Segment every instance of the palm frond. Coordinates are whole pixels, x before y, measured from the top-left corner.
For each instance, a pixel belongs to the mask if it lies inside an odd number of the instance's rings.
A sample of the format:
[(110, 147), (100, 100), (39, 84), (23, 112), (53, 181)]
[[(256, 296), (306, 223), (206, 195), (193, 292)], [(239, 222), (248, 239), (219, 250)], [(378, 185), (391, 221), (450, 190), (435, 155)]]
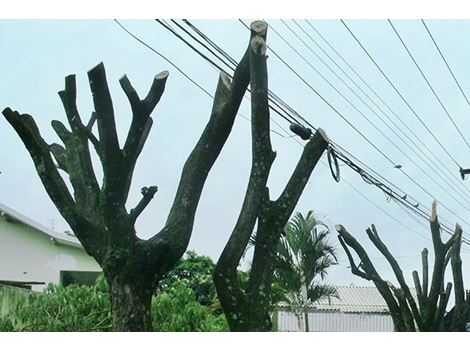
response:
[(330, 285), (324, 284), (313, 284), (307, 291), (307, 296), (310, 303), (314, 303), (322, 299), (325, 299), (331, 297), (338, 297), (338, 294), (336, 288)]
[(285, 298), (293, 303), (294, 299), (301, 302), (301, 288), (302, 286), (301, 277), (303, 274), (307, 287), (307, 297), (315, 300), (324, 297), (334, 295), (336, 291), (331, 286), (318, 284), (316, 280), (325, 278), (329, 267), (337, 263), (337, 255), (336, 248), (328, 242), (327, 238), (330, 232), (326, 224), (316, 219), (313, 211), (309, 211), (305, 217), (300, 213), (296, 213), (286, 225), (284, 235), (279, 242), (275, 266), (274, 279), (278, 282), (280, 286), (290, 291), (291, 298)]

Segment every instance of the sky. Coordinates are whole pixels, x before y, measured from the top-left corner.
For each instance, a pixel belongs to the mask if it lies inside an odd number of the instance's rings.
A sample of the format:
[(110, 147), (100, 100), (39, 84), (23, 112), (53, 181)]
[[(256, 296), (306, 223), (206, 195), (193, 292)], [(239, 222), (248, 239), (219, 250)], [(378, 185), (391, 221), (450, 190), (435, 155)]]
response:
[[(125, 138), (131, 117), (129, 104), (117, 81), (125, 73), (141, 96), (145, 95), (155, 74), (165, 70), (170, 72), (163, 97), (152, 115), (155, 124), (137, 164), (127, 206), (130, 210), (140, 199), (140, 187), (158, 185), (158, 193), (137, 222), (137, 233), (142, 238), (148, 238), (162, 229), (172, 203), (183, 165), (209, 119), (211, 99), (167, 62), (129, 36), (112, 19), (102, 20), (0, 20), (0, 105), (33, 115), (45, 140), (50, 143), (60, 141), (49, 124), (52, 119), (66, 120), (57, 92), (64, 88), (64, 76), (77, 74), (78, 107), (84, 121), (90, 116), (93, 107), (86, 72), (100, 62), (104, 63), (114, 106), (121, 144)], [(453, 173), (442, 170), (458, 184), (458, 192), (451, 190), (404, 145), (321, 61), (278, 20), (268, 20), (268, 45), (294, 68), (296, 72), (327, 100), (376, 146), (413, 179), (414, 183), (369, 144), (268, 50), (269, 88), (315, 126), (323, 128), (331, 139), (420, 202), (420, 207), (430, 208), (433, 199), (438, 199), (438, 213), (451, 224), (458, 222), (470, 234), (469, 213), (460, 203), (470, 209), (470, 180), (459, 180), (458, 168), (424, 128), (371, 62), (338, 19), (310, 21), (387, 104)], [(313, 173), (295, 211), (305, 213), (312, 209), (331, 230), (329, 240), (338, 248), (339, 264), (331, 268), (327, 282), (338, 285), (373, 285), (352, 275), (345, 255), (336, 238), (335, 224), (343, 224), (364, 246), (384, 278), (395, 281), (387, 263), (369, 241), (364, 230), (374, 223), (382, 239), (397, 258), (410, 284), (412, 270), (421, 270), (420, 252), (425, 247), (431, 248), (429, 225), (424, 220), (417, 221), (375, 187), (367, 184), (345, 165), (341, 165), (341, 180), (337, 184), (331, 177), (325, 154)], [(231, 134), (207, 179), (198, 209), (189, 248), (217, 260), (235, 224), (247, 184), (251, 162), (250, 124), (243, 116), (238, 116)], [(464, 167), (470, 167), (469, 148), (460, 137), (414, 65), (386, 20), (346, 20), (347, 24), (448, 152)], [(2, 116), (0, 120), (0, 202), (57, 231), (70, 229), (44, 191), (29, 155), (13, 129)], [(393, 23), (465, 137), (470, 139), (470, 108), (450, 75), (421, 22), (417, 20), (394, 20)], [(203, 60), (154, 20), (120, 20), (123, 25), (169, 59), (211, 93), (215, 91), (219, 72)], [(462, 20), (428, 20), (426, 22), (464, 91), (470, 95), (470, 75), (468, 64), (470, 57), (470, 22)], [(288, 131), (288, 122), (272, 113), (272, 145), (277, 154), (268, 182), (273, 200), (282, 191), (300, 155), (303, 142)], [(227, 20), (192, 20), (194, 24), (238, 61), (247, 47), (249, 33), (237, 19)], [(314, 71), (313, 66), (361, 112), (354, 108)], [(300, 23), (323, 47), (328, 48), (302, 19)], [(464, 273), (470, 260), (470, 248), (463, 246)], [(305, 57), (306, 63), (274, 32), (279, 33)], [(326, 61), (328, 60), (302, 32), (298, 34)], [(249, 101), (245, 99), (239, 112), (249, 118)], [(363, 114), (375, 123), (388, 139), (363, 118)], [(348, 72), (349, 68), (336, 57), (335, 62)], [(398, 118), (389, 112), (389, 117), (399, 124)], [(405, 127), (394, 130), (399, 134), (407, 131)], [(404, 156), (390, 141), (403, 148)], [(430, 177), (438, 181), (447, 191), (442, 190)], [(409, 160), (407, 155), (421, 166), (422, 170)], [(348, 83), (354, 92), (361, 94), (352, 84)], [(364, 196), (375, 202), (379, 208), (367, 201)], [(386, 110), (383, 104), (375, 98), (378, 105)], [(333, 69), (341, 76), (341, 72), (333, 65)], [(285, 20), (294, 29), (295, 23)], [(355, 83), (366, 89), (356, 78)]]

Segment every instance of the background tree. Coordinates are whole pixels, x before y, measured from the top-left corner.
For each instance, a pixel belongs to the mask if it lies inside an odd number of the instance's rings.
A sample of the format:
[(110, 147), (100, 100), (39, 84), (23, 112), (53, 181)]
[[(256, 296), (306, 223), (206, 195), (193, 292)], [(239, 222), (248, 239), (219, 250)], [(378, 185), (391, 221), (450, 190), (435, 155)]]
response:
[[(423, 272), (421, 282), (417, 271), (413, 271), (413, 276), (417, 298), (417, 302), (409, 287), (406, 283), (401, 269), (398, 263), (386, 246), (381, 240), (374, 225), (366, 231), (369, 238), (387, 260), (392, 268), (400, 287), (398, 288), (381, 277), (364, 249), (356, 239), (341, 225), (336, 225), (339, 240), (346, 253), (350, 263), (352, 273), (367, 280), (372, 280), (389, 307), (396, 331), (465, 331), (465, 323), (470, 320), (470, 303), (469, 292), (464, 289), (460, 254), (462, 237), (462, 227), (457, 223), (454, 233), (448, 241), (443, 243), (441, 237), (441, 232), (436, 210), (436, 202), (433, 202), (430, 224), (435, 259), (430, 284), (428, 269), (428, 251), (425, 247), (422, 253)], [(452, 290), (452, 282), (444, 286), (445, 269), (450, 260), (451, 262), (454, 285), (455, 305), (445, 325), (445, 316), (447, 304)], [(358, 265), (349, 249), (352, 248), (359, 258)]]
[(283, 300), (296, 315), (300, 325), (303, 320), (303, 331), (309, 331), (307, 306), (319, 300), (336, 295), (336, 289), (329, 285), (319, 283), (326, 278), (328, 269), (337, 262), (336, 249), (326, 240), (330, 230), (325, 224), (317, 220), (312, 210), (305, 217), (300, 213), (296, 213), (294, 217), (286, 224), (283, 235), (280, 239), (278, 246), (274, 272), (274, 281), (287, 292)]
[(192, 290), (198, 302), (202, 305), (210, 307), (216, 307), (220, 305), (217, 298), (215, 288), (213, 281), (213, 273), (215, 268), (215, 264), (210, 257), (197, 255), (195, 251), (187, 251), (185, 255), (172, 270), (163, 277), (159, 284), (159, 292), (165, 291), (173, 286), (178, 282), (182, 283), (188, 288)]
[[(85, 249), (99, 263), (110, 286), (113, 329), (117, 331), (147, 331), (152, 329), (151, 312), (151, 300), (159, 281), (178, 261), (183, 255), (190, 239), (196, 210), (206, 178), (229, 135), (241, 101), (249, 82), (249, 70), (247, 60), (241, 61), (231, 81), (227, 74), (221, 72), (209, 121), (198, 142), (185, 162), (173, 204), (163, 229), (148, 240), (142, 240), (136, 235), (135, 222), (157, 191), (157, 186), (143, 187), (141, 200), (130, 212), (125, 207), (137, 158), (141, 152), (153, 123), (150, 115), (161, 98), (168, 75), (166, 71), (157, 75), (146, 97), (142, 100), (125, 75), (120, 79), (120, 83), (130, 103), (132, 110), (132, 119), (124, 146), (119, 145), (112, 102), (107, 83), (104, 66), (100, 64), (87, 73), (93, 98), (94, 110), (88, 123), (83, 123), (76, 105), (76, 87), (74, 74), (65, 78), (65, 90), (59, 92), (70, 127), (70, 131), (59, 121), (52, 121), (52, 126), (64, 144), (46, 144), (32, 116), (5, 108), (3, 114), (22, 140), (32, 158), (39, 176), (49, 196)], [(90, 141), (100, 158), (103, 174), (102, 184), (98, 183), (92, 165), (89, 147)], [(58, 167), (68, 175), (73, 191), (72, 195), (59, 172)], [(96, 121), (98, 137), (92, 132)]]
[[(328, 140), (321, 128), (316, 132), (306, 145), (298, 163), (285, 188), (277, 200), (271, 201), (267, 182), (276, 153), (272, 151), (270, 137), (270, 122), (268, 100), (268, 87), (266, 57), (266, 40), (267, 26), (265, 22), (258, 21), (251, 24), (251, 36), (249, 45), (242, 62), (248, 62), (249, 66), (251, 91), (252, 157), (252, 164), (247, 188), (239, 217), (228, 241), (216, 265), (214, 277), (217, 292), (231, 331), (270, 331), (272, 326), (269, 313), (271, 306), (271, 292), (276, 251), (280, 235), (292, 212), (315, 166), (328, 144)], [(250, 237), (256, 224), (257, 238), (247, 285), (240, 284), (237, 268), (249, 242)]]
[(189, 288), (183, 281), (175, 281), (172, 285), (155, 296), (152, 302), (153, 318), (153, 323), (155, 331), (168, 332), (217, 332), (228, 331), (228, 325), (224, 315), (221, 311), (215, 313), (212, 307), (200, 304), (193, 289)]

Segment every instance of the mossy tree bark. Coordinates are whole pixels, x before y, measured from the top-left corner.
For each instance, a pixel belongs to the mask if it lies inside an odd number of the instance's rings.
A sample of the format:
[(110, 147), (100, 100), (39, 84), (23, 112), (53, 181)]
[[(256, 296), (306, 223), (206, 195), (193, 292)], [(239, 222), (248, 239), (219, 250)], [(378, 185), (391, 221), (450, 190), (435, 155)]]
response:
[[(52, 126), (64, 144), (48, 144), (44, 141), (32, 116), (4, 108), (3, 114), (22, 140), (32, 158), (39, 176), (49, 196), (82, 244), (87, 253), (96, 259), (111, 287), (113, 326), (115, 331), (150, 331), (152, 327), (150, 313), (151, 298), (161, 277), (172, 268), (183, 255), (190, 239), (196, 210), (206, 178), (229, 135), (240, 104), (249, 82), (248, 60), (244, 58), (237, 67), (233, 80), (225, 73), (221, 73), (209, 121), (199, 140), (185, 163), (172, 207), (165, 225), (160, 231), (148, 240), (138, 239), (135, 230), (135, 221), (157, 192), (157, 186), (142, 187), (142, 200), (129, 212), (125, 207), (135, 166), (153, 123), (151, 114), (162, 96), (168, 75), (166, 71), (156, 76), (146, 97), (142, 100), (125, 75), (119, 81), (130, 103), (132, 110), (132, 120), (123, 148), (119, 146), (111, 97), (109, 92), (103, 63), (88, 72), (95, 110), (87, 124), (82, 123), (76, 104), (76, 87), (74, 74), (65, 78), (65, 90), (59, 92), (70, 128), (66, 128), (60, 121), (52, 121)], [(103, 172), (102, 185), (98, 183), (92, 165), (89, 147), (90, 142), (101, 160)], [(72, 194), (60, 174), (58, 168), (67, 173), (73, 190)], [(98, 137), (92, 131), (97, 123)]]
[[(336, 225), (339, 240), (349, 260), (352, 274), (373, 282), (388, 305), (394, 323), (395, 331), (465, 331), (465, 324), (470, 318), (470, 300), (465, 297), (460, 256), (462, 229), (457, 223), (453, 236), (446, 242), (442, 242), (440, 226), (436, 210), (436, 202), (433, 202), (430, 224), (435, 259), (430, 283), (429, 284), (428, 251), (426, 247), (422, 252), (423, 273), (421, 284), (417, 270), (412, 272), (417, 295), (413, 295), (404, 278), (403, 273), (398, 263), (386, 246), (381, 240), (374, 225), (366, 231), (370, 240), (388, 261), (400, 286), (398, 289), (380, 276), (366, 252), (359, 242), (341, 225)], [(451, 283), (444, 284), (445, 270), (450, 259), (452, 263), (452, 270), (455, 289), (455, 305), (450, 316), (446, 316), (446, 309), (452, 287)], [(359, 259), (359, 264), (356, 264), (354, 257), (349, 248), (353, 249)]]
[[(265, 22), (258, 21), (251, 24), (251, 35), (246, 57), (248, 58), (251, 88), (252, 144), (252, 165), (247, 188), (241, 211), (232, 233), (217, 263), (214, 275), (216, 289), (231, 331), (269, 331), (273, 328), (270, 317), (271, 303), (271, 287), (273, 276), (273, 268), (277, 245), (284, 227), (291, 215), (316, 164), (327, 147), (329, 141), (323, 131), (318, 130), (307, 144), (292, 175), (280, 197), (274, 201), (270, 200), (267, 182), (276, 153), (272, 151), (270, 137), (270, 124), (268, 100), (268, 86), (266, 56), (266, 40), (267, 26)], [(237, 278), (237, 268), (256, 225), (257, 234), (252, 265), (247, 285), (242, 288)]]

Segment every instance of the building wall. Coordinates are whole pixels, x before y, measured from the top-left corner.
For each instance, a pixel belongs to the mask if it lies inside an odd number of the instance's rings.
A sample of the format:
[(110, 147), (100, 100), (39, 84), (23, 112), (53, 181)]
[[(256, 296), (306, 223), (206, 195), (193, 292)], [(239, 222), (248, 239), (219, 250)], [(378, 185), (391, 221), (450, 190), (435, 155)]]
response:
[[(100, 267), (92, 257), (88, 256), (83, 249), (73, 247), (56, 243), (47, 236), (32, 228), (16, 221), (10, 221), (0, 216), (0, 280), (29, 281), (39, 281), (49, 283), (60, 283), (60, 270), (95, 271), (101, 271)], [(36, 285), (31, 288), (36, 291), (42, 291), (45, 285)]]
[[(308, 312), (309, 331), (324, 332), (392, 332), (394, 329), (392, 320), (390, 316), (385, 314), (359, 313), (347, 313), (322, 311)], [(299, 331), (299, 323), (297, 317), (293, 313), (282, 311), (278, 311), (278, 331)]]
[(8, 286), (0, 284), (0, 318), (5, 317), (10, 311), (12, 309), (16, 306), (21, 297), (27, 295), (31, 293), (31, 291), (21, 288)]

